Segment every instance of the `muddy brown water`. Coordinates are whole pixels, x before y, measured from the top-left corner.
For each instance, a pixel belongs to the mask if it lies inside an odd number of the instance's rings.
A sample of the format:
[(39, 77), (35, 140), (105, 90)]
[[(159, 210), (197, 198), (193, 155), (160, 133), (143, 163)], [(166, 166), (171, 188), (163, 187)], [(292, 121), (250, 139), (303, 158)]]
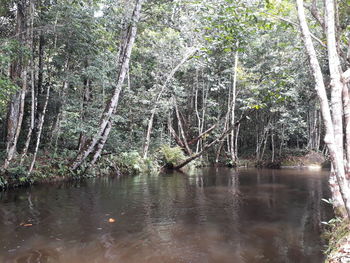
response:
[(319, 263), (324, 261), (323, 253), (324, 245), (320, 237), (320, 222), (328, 220), (332, 216), (330, 207), (320, 199), (329, 197), (327, 186), (328, 171), (287, 170), (259, 170), (255, 169), (237, 170), (222, 168), (207, 168), (188, 174), (171, 173), (158, 176), (144, 176), (90, 179), (80, 182), (52, 185), (40, 185), (25, 189), (19, 189), (0, 193), (0, 262), (54, 262), (71, 263), (84, 262), (105, 263), (111, 262), (130, 263), (168, 263), (172, 262), (201, 263), (237, 263), (274, 262)]

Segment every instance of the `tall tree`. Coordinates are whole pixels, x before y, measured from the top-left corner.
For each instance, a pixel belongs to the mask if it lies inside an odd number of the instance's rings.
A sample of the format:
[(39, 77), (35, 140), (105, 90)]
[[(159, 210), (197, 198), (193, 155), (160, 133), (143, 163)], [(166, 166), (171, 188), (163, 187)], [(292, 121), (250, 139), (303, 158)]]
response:
[(331, 94), (332, 112), (329, 105), (322, 72), (311, 37), (304, 10), (303, 0), (297, 0), (298, 16), (303, 39), (307, 53), (309, 57), (311, 69), (315, 80), (315, 87), (320, 103), (323, 119), (325, 124), (326, 134), (324, 140), (328, 148), (334, 169), (331, 178), (331, 186), (335, 203), (339, 207), (345, 207), (345, 214), (350, 219), (350, 186), (349, 181), (345, 171), (343, 137), (343, 119), (342, 95), (343, 85), (340, 72), (340, 63), (337, 51), (335, 23), (334, 0), (325, 0), (325, 18), (327, 41), (327, 50), (329, 62), (329, 69), (331, 76)]
[[(16, 92), (12, 97), (9, 107), (7, 119), (7, 135), (6, 139), (7, 143), (6, 150), (6, 156), (4, 164), (4, 169), (8, 168), (17, 150), (17, 143), (21, 131), (24, 112), (25, 97), (28, 85), (27, 80), (28, 59), (23, 49), (22, 53), (16, 60), (12, 62), (10, 72), (10, 77), (14, 83), (21, 87), (20, 91)], [(26, 0), (19, 0), (16, 4), (16, 38), (19, 44), (24, 48), (28, 47), (28, 26), (30, 19), (28, 19), (28, 4)]]
[(74, 161), (71, 167), (73, 170), (77, 170), (83, 163), (91, 153), (95, 151), (99, 151), (100, 148), (102, 148), (106, 140), (102, 139), (109, 136), (110, 129), (108, 127), (112, 125), (111, 118), (115, 111), (118, 104), (120, 94), (129, 66), (130, 57), (132, 50), (133, 45), (136, 37), (137, 29), (137, 25), (140, 17), (141, 9), (142, 4), (143, 0), (137, 0), (135, 6), (131, 19), (131, 23), (128, 28), (122, 45), (120, 49), (119, 58), (118, 64), (119, 68), (116, 87), (114, 91), (113, 95), (107, 104), (103, 113), (101, 119), (98, 131), (93, 137), (91, 141), (78, 155)]

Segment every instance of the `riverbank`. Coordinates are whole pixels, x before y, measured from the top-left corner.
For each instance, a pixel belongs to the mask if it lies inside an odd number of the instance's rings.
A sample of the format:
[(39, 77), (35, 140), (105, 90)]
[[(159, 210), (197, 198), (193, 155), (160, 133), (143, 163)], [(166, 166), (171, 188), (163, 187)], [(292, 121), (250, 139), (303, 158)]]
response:
[(259, 168), (269, 168), (273, 169), (286, 168), (328, 168), (329, 164), (328, 160), (319, 152), (312, 151), (306, 152), (303, 151), (296, 154), (286, 154), (278, 158), (271, 162), (271, 158), (266, 158), (262, 160), (258, 160), (253, 157), (242, 158), (237, 161), (236, 167)]
[[(50, 157), (42, 153), (38, 159), (36, 167), (28, 177), (25, 161), (23, 164), (15, 163), (10, 169), (4, 170), (0, 170), (0, 190), (32, 185), (33, 184), (50, 183), (88, 178), (109, 175), (133, 175), (149, 173), (158, 173), (169, 163), (173, 165), (186, 158), (179, 147), (172, 148), (168, 147), (161, 150), (161, 153), (151, 158), (143, 159), (138, 152), (133, 151), (124, 153), (117, 155), (112, 154), (104, 157), (98, 164), (93, 166), (86, 170), (74, 173), (69, 170), (70, 161), (74, 156), (74, 152), (69, 152), (60, 156)], [(303, 155), (286, 155), (273, 162), (267, 159), (263, 160), (257, 160), (253, 158), (240, 158), (234, 166), (238, 168), (268, 168), (272, 169), (287, 168), (322, 168), (327, 162), (321, 153), (311, 151)], [(210, 165), (198, 159), (188, 165), (187, 170), (196, 167), (204, 167)], [(223, 163), (220, 165), (232, 167), (231, 163)]]
[(325, 262), (328, 263), (346, 263), (350, 262), (350, 222), (342, 219), (336, 218), (331, 220), (331, 228), (323, 234), (328, 241), (328, 247), (326, 251), (327, 258)]
[(99, 163), (88, 168), (84, 167), (80, 170), (74, 172), (70, 170), (70, 164), (74, 157), (74, 153), (70, 152), (65, 155), (50, 157), (42, 153), (38, 159), (34, 170), (28, 176), (28, 164), (24, 161), (22, 164), (18, 161), (14, 162), (11, 168), (4, 170), (5, 169), (0, 170), (0, 190), (3, 190), (29, 186), (35, 184), (52, 183), (69, 181), (74, 180), (80, 180), (88, 178), (106, 176), (136, 175), (141, 174), (157, 173), (160, 171), (160, 167), (157, 162), (149, 158), (143, 159), (137, 152), (133, 151), (115, 155), (111, 154), (105, 157), (98, 162)]
[(42, 170), (35, 170), (32, 174), (28, 175), (26, 173), (22, 168), (18, 168), (16, 169), (10, 169), (5, 171), (1, 171), (0, 178), (0, 190), (8, 190), (20, 187), (28, 187), (32, 185), (39, 184), (49, 184), (61, 182), (67, 182), (76, 180), (80, 180), (94, 177), (105, 176), (108, 174), (92, 174), (88, 173), (84, 174), (76, 174), (71, 172), (67, 169), (62, 170), (62, 169), (51, 168), (49, 173)]

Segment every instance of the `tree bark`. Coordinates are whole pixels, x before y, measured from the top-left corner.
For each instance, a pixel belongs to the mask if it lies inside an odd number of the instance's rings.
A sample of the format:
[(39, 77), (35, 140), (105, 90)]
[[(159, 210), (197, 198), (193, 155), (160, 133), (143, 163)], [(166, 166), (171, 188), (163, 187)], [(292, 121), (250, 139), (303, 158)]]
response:
[(343, 96), (343, 104), (344, 118), (345, 134), (345, 138), (346, 142), (345, 143), (345, 151), (346, 157), (345, 159), (347, 160), (346, 165), (346, 173), (349, 173), (350, 171), (350, 101), (348, 85), (346, 84), (344, 85), (343, 86), (342, 94)]
[(97, 162), (100, 157), (104, 146), (108, 138), (110, 131), (112, 127), (112, 124), (110, 120), (107, 125), (105, 130), (100, 140), (101, 140), (100, 143), (97, 144), (94, 153), (91, 163), (91, 165), (93, 165)]

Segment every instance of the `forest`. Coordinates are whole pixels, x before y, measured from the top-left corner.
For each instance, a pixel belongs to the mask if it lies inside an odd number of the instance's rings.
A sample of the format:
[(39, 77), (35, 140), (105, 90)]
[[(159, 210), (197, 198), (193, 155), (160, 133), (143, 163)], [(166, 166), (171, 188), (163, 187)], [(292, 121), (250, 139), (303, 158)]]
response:
[(70, 178), (91, 177), (114, 174), (121, 175), (154, 174), (167, 170), (187, 172), (191, 169), (210, 166), (279, 168), (283, 166), (304, 166), (310, 164), (302, 159), (312, 155), (322, 160), (316, 165), (331, 167), (328, 184), (335, 213), (349, 234), (350, 202), (350, 3), (346, 0), (252, 0), (0, 0), (0, 188), (4, 189), (46, 181), (58, 181)]

